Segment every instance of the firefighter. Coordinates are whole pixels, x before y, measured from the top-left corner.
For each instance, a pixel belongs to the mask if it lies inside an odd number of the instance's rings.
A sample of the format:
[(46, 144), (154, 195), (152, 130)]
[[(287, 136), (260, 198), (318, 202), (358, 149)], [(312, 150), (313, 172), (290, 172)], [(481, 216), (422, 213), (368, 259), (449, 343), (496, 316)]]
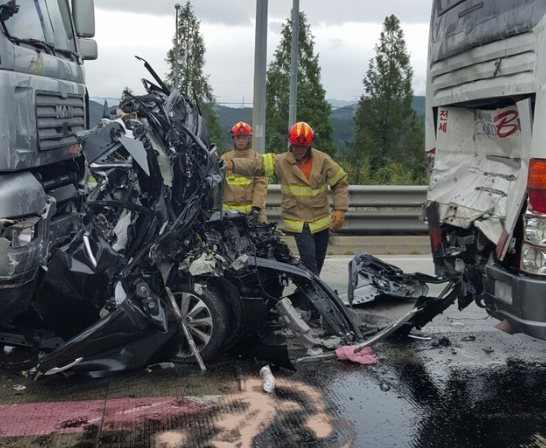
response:
[[(235, 174), (228, 169), (224, 191), (224, 198), (223, 211), (232, 209), (254, 217), (260, 222), (266, 222), (265, 205), (265, 200), (267, 193), (268, 178), (264, 176), (251, 176), (247, 177)], [(252, 135), (252, 130), (250, 125), (241, 121), (234, 125), (230, 131), (234, 142), (234, 149), (222, 155), (222, 159), (227, 163), (234, 158), (238, 158), (261, 161), (261, 157), (254, 151), (250, 149), (250, 139)]]
[[(282, 194), (281, 205), (284, 230), (293, 234), (297, 245), (301, 260), (306, 267), (315, 274), (320, 275), (326, 254), (329, 236), (329, 229), (338, 230), (343, 226), (348, 205), (348, 186), (346, 173), (330, 156), (312, 147), (314, 132), (306, 122), (298, 122), (290, 128), (288, 139), (290, 145), (288, 151), (282, 154), (264, 154), (261, 159), (245, 160), (233, 159), (228, 162), (228, 169), (241, 175), (255, 176), (265, 174), (269, 176), (276, 174), (280, 181)], [(331, 213), (328, 197), (328, 185), (333, 191), (333, 214)]]

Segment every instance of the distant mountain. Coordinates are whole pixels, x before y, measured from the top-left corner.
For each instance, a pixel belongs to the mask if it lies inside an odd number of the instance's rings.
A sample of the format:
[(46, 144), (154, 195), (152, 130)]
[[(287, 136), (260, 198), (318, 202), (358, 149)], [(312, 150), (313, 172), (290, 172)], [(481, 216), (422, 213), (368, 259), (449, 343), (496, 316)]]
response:
[[(333, 128), (333, 136), (334, 142), (340, 153), (346, 152), (348, 149), (345, 142), (353, 140), (354, 128), (353, 116), (358, 104), (359, 103), (341, 100), (330, 99), (326, 100), (332, 105), (332, 110), (329, 118)], [(240, 108), (232, 108), (224, 106), (218, 106), (219, 118), (221, 127), (226, 130), (226, 135), (225, 144), (229, 147), (232, 145), (229, 130), (233, 125), (239, 121), (252, 122), (252, 107)], [(424, 120), (425, 108), (425, 96), (415, 96), (412, 105), (421, 119)]]
[(418, 116), (424, 119), (426, 98), (425, 96), (414, 96), (412, 104), (412, 106), (416, 111)]
[(119, 104), (120, 100), (119, 98), (115, 98), (91, 97), (90, 100), (92, 100), (100, 104), (104, 104), (105, 100), (107, 102), (109, 107), (111, 107)]
[[(331, 100), (326, 100), (331, 104), (332, 108), (331, 118), (333, 116), (337, 118), (346, 118), (344, 119), (352, 118), (352, 115), (358, 104), (357, 102), (352, 102), (337, 100), (333, 100), (329, 99)], [(418, 116), (424, 116), (425, 112), (425, 96), (415, 96), (413, 99), (412, 106), (416, 111)]]
[[(333, 128), (333, 138), (339, 152), (346, 152), (347, 148), (345, 142), (353, 140), (354, 128), (353, 115), (358, 104), (346, 101), (329, 99), (332, 109), (330, 116), (330, 121)], [(225, 130), (225, 138), (224, 142), (226, 147), (231, 147), (232, 143), (229, 131), (234, 124), (240, 121), (244, 121), (251, 124), (252, 120), (252, 107), (234, 108), (219, 105), (218, 109), (220, 126)], [(103, 113), (103, 102), (99, 102), (90, 100), (90, 120), (91, 126), (97, 125), (102, 117)], [(420, 119), (424, 121), (425, 107), (425, 96), (415, 96), (412, 105)], [(118, 102), (108, 103), (110, 108)]]
[(90, 108), (90, 127), (93, 127), (97, 125), (100, 121), (103, 115), (103, 111), (104, 105), (103, 103), (99, 103), (93, 100), (89, 100)]
[(357, 101), (351, 101), (332, 99), (326, 99), (326, 100), (332, 107), (333, 108), (339, 108), (353, 105), (357, 103)]

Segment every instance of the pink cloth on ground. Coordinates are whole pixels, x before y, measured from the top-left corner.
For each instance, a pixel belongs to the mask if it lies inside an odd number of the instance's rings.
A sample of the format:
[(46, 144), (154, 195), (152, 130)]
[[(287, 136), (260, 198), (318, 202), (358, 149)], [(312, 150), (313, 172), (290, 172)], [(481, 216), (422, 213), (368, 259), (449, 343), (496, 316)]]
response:
[(371, 347), (365, 347), (357, 353), (354, 352), (354, 346), (342, 346), (335, 350), (335, 352), (339, 360), (348, 360), (362, 364), (369, 365), (377, 363), (376, 355), (373, 352)]

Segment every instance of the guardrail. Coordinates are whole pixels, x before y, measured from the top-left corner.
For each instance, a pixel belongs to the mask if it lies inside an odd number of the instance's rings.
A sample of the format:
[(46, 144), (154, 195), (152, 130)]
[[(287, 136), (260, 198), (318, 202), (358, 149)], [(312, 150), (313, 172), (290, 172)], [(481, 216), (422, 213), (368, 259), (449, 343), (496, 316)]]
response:
[[(336, 233), (345, 234), (425, 234), (429, 231), (426, 224), (421, 218), (422, 214), (422, 205), (426, 199), (427, 186), (372, 186), (350, 185), (349, 190), (349, 202), (350, 208), (346, 215), (345, 226)], [(279, 184), (269, 184), (266, 202), (267, 217), (269, 222), (280, 222), (281, 190)]]

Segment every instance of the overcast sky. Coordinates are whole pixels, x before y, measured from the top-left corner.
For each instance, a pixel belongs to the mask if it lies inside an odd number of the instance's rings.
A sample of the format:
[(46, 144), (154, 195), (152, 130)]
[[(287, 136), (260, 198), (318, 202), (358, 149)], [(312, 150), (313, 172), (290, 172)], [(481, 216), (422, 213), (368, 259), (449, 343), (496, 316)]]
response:
[[(393, 13), (400, 19), (414, 72), (414, 94), (423, 96), (425, 84), (428, 30), (432, 0), (299, 0), (299, 9), (306, 14), (315, 43), (314, 48), (319, 55), (322, 83), (327, 92), (326, 98), (356, 102), (363, 92), (363, 81), (370, 59), (375, 56), (374, 47), (378, 41), (384, 18)], [(159, 0), (95, 0), (96, 14), (96, 39), (99, 49), (99, 58), (95, 61), (86, 61), (87, 80), (90, 95), (93, 99), (118, 98), (126, 85), (137, 94), (144, 93), (141, 78), (151, 79), (143, 64), (133, 56), (137, 55), (148, 61), (160, 76), (164, 76), (168, 69), (165, 60), (167, 52), (173, 45), (175, 30), (175, 1)], [(192, 4), (206, 47), (204, 74), (209, 75), (209, 80), (219, 104), (235, 107), (252, 105), (256, 6), (256, 0), (192, 0)], [(290, 17), (293, 0), (268, 0), (267, 62), (271, 61), (274, 52), (280, 41), (280, 27)], [(177, 0), (184, 6), (185, 1)]]

